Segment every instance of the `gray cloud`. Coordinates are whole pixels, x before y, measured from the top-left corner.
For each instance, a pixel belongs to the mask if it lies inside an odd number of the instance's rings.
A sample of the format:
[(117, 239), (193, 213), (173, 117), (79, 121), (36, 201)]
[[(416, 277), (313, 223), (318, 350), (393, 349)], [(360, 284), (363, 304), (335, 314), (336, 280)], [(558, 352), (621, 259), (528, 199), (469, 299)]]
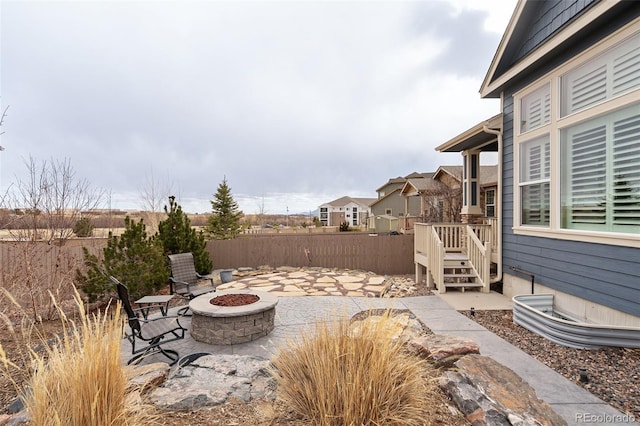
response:
[(288, 196), (300, 211), (308, 211), (331, 197), (349, 194), (375, 196), (374, 190), (390, 177), (435, 169), (439, 164), (459, 162), (458, 157), (435, 155), (434, 146), (499, 111), (494, 101), (478, 99), (477, 91), (500, 36), (482, 30), (483, 12), (464, 10), (455, 16), (446, 2), (415, 2), (27, 2), (4, 2), (1, 19), (2, 53), (1, 102), (11, 105), (1, 142), (8, 149), (0, 154), (1, 185), (5, 189), (10, 179), (25, 173), (22, 158), (70, 158), (77, 172), (97, 186), (112, 190), (114, 201), (135, 209), (134, 197), (150, 169), (172, 180), (183, 197), (206, 211), (212, 194), (225, 174), (234, 192), (249, 200), (272, 193), (273, 202), (285, 203)]

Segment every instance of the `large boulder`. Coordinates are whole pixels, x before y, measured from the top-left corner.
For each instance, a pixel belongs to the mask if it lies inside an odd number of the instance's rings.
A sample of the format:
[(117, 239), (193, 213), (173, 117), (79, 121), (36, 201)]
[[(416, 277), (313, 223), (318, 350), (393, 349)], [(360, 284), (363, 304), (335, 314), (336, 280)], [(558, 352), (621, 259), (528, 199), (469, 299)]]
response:
[(169, 374), (171, 368), (167, 363), (161, 362), (143, 365), (131, 365), (126, 367), (125, 371), (128, 378), (128, 392), (135, 392), (137, 391), (142, 394), (163, 384), (166, 380)]
[(413, 315), (409, 311), (388, 317), (381, 315), (375, 315), (365, 316), (361, 319), (356, 319), (352, 321), (349, 327), (349, 332), (357, 336), (364, 329), (377, 329), (382, 321), (385, 326), (379, 329), (383, 332), (386, 333), (387, 337), (395, 341), (399, 340), (401, 343), (405, 344), (424, 335), (425, 331), (421, 322)]
[(473, 425), (479, 425), (558, 426), (567, 425), (566, 421), (553, 411), (547, 403), (537, 397), (534, 389), (519, 376), (509, 368), (488, 357), (472, 354), (464, 357), (455, 363), (458, 371), (446, 371), (440, 380), (440, 386), (449, 396), (461, 411)]
[(186, 366), (180, 367), (166, 381), (162, 386), (151, 390), (148, 394), (148, 400), (158, 408), (169, 410), (193, 410), (207, 406), (213, 406), (225, 403), (230, 398), (236, 398), (246, 402), (254, 399), (275, 397), (275, 381), (269, 373), (270, 362), (260, 357), (236, 355), (207, 355), (200, 358)]
[(444, 334), (431, 334), (417, 337), (410, 341), (408, 345), (417, 355), (430, 361), (438, 368), (448, 368), (464, 356), (470, 354), (479, 354), (479, 344), (470, 339)]

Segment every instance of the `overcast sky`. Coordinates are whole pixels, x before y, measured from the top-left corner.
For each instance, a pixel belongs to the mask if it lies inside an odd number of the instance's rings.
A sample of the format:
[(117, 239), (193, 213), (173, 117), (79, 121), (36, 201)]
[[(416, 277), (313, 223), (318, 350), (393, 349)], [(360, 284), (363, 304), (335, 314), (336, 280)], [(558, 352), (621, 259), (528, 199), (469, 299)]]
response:
[(392, 177), (435, 170), (440, 164), (461, 165), (460, 154), (437, 154), (434, 147), (499, 112), (499, 100), (479, 99), (479, 89), (517, 0), (335, 2), (331, 1), (66, 1), (1, 1), (0, 6), (1, 29), (0, 104), (9, 108), (0, 139), (0, 190), (5, 191), (17, 178), (26, 179), (25, 160), (32, 156), (38, 160), (69, 159), (77, 175), (111, 194), (111, 207), (138, 209), (144, 206), (140, 193), (152, 178), (171, 189), (187, 212), (208, 212), (215, 189), (225, 176), (244, 213), (258, 213), (263, 202), (265, 213), (308, 212), (340, 196), (376, 197), (375, 190)]

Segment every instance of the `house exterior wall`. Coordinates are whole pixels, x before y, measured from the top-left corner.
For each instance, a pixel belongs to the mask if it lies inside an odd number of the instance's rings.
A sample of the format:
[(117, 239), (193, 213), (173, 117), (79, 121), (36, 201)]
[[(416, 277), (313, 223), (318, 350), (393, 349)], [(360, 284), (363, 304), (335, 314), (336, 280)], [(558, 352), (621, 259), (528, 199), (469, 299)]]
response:
[[(514, 132), (513, 126), (514, 118), (513, 94), (543, 75), (559, 66), (596, 41), (604, 38), (634, 17), (625, 15), (589, 33), (588, 40), (581, 39), (575, 50), (556, 55), (536, 72), (505, 88), (503, 95), (503, 106), (504, 126), (503, 130), (502, 183), (503, 208), (501, 213), (503, 238), (503, 263), (505, 294), (512, 294), (516, 291), (529, 293), (530, 287), (519, 285), (524, 277), (509, 269), (514, 267), (534, 274), (537, 292), (541, 289), (568, 295), (587, 302), (584, 308), (574, 306), (578, 311), (582, 309), (586, 312), (594, 306), (601, 306), (606, 310), (616, 311), (640, 317), (640, 249), (618, 245), (601, 244), (523, 235), (517, 235), (514, 231)], [(635, 17), (640, 13), (635, 7)]]
[(401, 189), (404, 184), (405, 183), (388, 183), (382, 187), (378, 190), (378, 197), (381, 198), (389, 194), (398, 189)]
[[(350, 226), (359, 226), (367, 223), (367, 219), (371, 213), (370, 207), (353, 202), (349, 202), (342, 206), (338, 206), (327, 204), (319, 205), (320, 219), (324, 226), (339, 226), (342, 222), (347, 221)], [(357, 209), (354, 215), (353, 209), (355, 208)]]
[[(400, 195), (399, 191), (396, 191), (385, 198), (380, 200), (371, 206), (371, 213), (374, 215), (381, 215), (388, 214), (399, 218), (405, 215), (405, 198)], [(409, 197), (409, 214), (415, 216), (420, 215), (420, 201), (419, 197)], [(391, 212), (387, 212), (390, 208)]]

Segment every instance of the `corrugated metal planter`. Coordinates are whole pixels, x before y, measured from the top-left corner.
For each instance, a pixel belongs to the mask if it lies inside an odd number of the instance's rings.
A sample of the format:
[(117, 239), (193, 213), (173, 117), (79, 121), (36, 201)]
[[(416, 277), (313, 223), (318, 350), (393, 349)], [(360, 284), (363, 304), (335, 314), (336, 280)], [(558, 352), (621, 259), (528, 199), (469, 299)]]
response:
[(513, 318), (515, 323), (554, 342), (565, 346), (584, 349), (595, 349), (606, 346), (634, 348), (640, 348), (640, 328), (584, 323), (554, 310), (554, 294), (536, 294), (534, 295), (519, 295), (513, 297)]

